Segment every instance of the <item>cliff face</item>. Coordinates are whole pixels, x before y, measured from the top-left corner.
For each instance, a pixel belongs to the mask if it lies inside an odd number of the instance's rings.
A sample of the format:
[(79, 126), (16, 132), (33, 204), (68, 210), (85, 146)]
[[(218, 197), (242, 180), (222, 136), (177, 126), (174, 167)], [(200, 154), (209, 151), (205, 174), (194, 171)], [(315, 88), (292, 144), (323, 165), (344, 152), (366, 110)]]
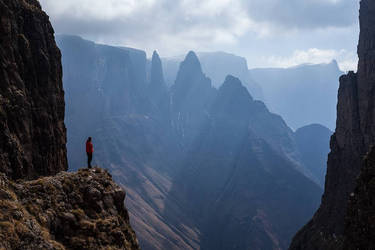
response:
[(310, 222), (296, 235), (290, 249), (340, 249), (342, 244), (347, 206), (350, 193), (354, 190), (357, 176), (359, 175), (363, 158), (370, 146), (374, 144), (375, 140), (375, 118), (374, 114), (375, 110), (375, 93), (374, 85), (375, 73), (374, 69), (375, 61), (375, 45), (374, 41), (375, 35), (375, 21), (373, 17), (375, 12), (375, 2), (367, 0), (362, 0), (360, 12), (360, 27), (361, 29), (358, 50), (359, 60), (357, 75), (352, 72), (340, 78), (340, 85), (338, 98), (336, 131), (331, 140), (331, 153), (329, 153), (325, 190), (320, 208)]
[(84, 170), (74, 173), (63, 172), (68, 168), (66, 152), (66, 132), (64, 122), (64, 93), (62, 87), (62, 76), (61, 55), (54, 39), (54, 32), (47, 16), (42, 10), (37, 0), (0, 0), (0, 163), (0, 249), (139, 249), (135, 235), (130, 226), (128, 214), (124, 206), (125, 192), (113, 182), (110, 175), (102, 169)]
[(375, 150), (373, 147), (372, 149), (365, 158), (362, 170), (360, 176), (357, 181), (357, 185), (355, 191), (351, 195), (350, 201), (348, 205), (348, 209), (345, 226), (344, 239), (344, 243), (345, 249), (375, 249)]
[(1, 21), (0, 28), (0, 84), (0, 171), (13, 179), (24, 178), (34, 178), (41, 175), (52, 175), (67, 169), (66, 146), (66, 133), (64, 123), (64, 96), (62, 84), (62, 69), (60, 60), (61, 56), (54, 40), (53, 31), (47, 15), (42, 11), (37, 0), (20, 1), (0, 0)]

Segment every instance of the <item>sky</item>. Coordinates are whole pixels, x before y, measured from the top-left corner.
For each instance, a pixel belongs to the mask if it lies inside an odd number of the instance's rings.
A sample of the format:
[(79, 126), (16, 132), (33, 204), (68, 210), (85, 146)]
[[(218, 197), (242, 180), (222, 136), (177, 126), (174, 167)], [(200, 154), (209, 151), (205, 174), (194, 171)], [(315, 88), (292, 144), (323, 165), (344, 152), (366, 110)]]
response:
[(145, 50), (149, 58), (156, 49), (161, 57), (170, 57), (183, 55), (191, 50), (199, 52), (214, 51), (223, 51), (247, 58), (249, 68), (270, 67), (290, 67), (305, 63), (327, 63), (334, 59), (338, 61), (341, 71), (356, 70), (358, 60), (356, 51), (359, 33), (358, 13), (359, 5), (359, 0), (62, 0), (40, 0), (42, 7), (49, 15), (56, 33), (78, 35), (86, 39), (106, 44), (126, 46)]

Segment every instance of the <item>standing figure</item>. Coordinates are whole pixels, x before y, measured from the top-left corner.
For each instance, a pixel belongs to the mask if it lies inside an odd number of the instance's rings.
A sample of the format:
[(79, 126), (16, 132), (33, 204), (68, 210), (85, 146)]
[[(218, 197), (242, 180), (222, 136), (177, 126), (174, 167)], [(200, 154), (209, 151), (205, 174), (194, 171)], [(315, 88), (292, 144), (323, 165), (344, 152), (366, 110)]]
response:
[(90, 170), (91, 166), (91, 163), (93, 155), (94, 149), (93, 150), (92, 138), (90, 137), (89, 136), (86, 142), (86, 150), (88, 161), (88, 167)]

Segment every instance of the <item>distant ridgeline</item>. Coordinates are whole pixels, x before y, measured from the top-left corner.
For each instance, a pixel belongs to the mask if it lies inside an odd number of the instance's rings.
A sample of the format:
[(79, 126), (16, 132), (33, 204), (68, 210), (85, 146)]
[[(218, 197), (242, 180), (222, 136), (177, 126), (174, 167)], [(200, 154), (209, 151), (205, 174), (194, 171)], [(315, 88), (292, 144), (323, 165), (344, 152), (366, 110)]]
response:
[(112, 179), (108, 172), (98, 168), (90, 171), (82, 170), (76, 173), (67, 173), (66, 132), (64, 121), (65, 106), (62, 79), (61, 55), (54, 39), (54, 32), (48, 17), (42, 10), (38, 0), (0, 0), (0, 177), (0, 249), (140, 249), (134, 232), (130, 226), (128, 213), (124, 206), (125, 192)]
[[(244, 87), (238, 77), (245, 77), (223, 70), (221, 83), (214, 86), (204, 71), (221, 64), (204, 54), (199, 56), (206, 59), (206, 66), (202, 67), (198, 56), (193, 52), (189, 52), (177, 69), (172, 83), (167, 84), (163, 72), (164, 63), (155, 51), (150, 62), (146, 57), (145, 52), (129, 48), (101, 45), (73, 36), (62, 35), (56, 38), (63, 55), (64, 86), (66, 101), (66, 124), (68, 131), (68, 161), (74, 169), (86, 161), (82, 146), (87, 136), (92, 136), (95, 144), (94, 162), (108, 167), (114, 178), (124, 186), (128, 192), (127, 201), (131, 221), (143, 249), (287, 249), (293, 235), (308, 220), (319, 205), (322, 189), (330, 130), (320, 125), (312, 125), (293, 132), (280, 116), (270, 113), (264, 103), (253, 99), (248, 86)], [(226, 76), (231, 73), (236, 76)]]

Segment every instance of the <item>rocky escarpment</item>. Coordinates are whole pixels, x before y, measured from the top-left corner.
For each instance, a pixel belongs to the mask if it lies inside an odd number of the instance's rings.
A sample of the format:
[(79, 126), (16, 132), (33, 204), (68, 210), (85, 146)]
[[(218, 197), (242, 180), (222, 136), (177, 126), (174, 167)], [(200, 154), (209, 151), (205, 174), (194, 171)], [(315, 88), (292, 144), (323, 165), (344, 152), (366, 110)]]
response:
[(76, 173), (62, 172), (53, 177), (46, 177), (31, 181), (16, 183), (8, 179), (3, 173), (0, 177), (0, 248), (13, 249), (138, 249), (138, 244), (134, 233), (130, 226), (128, 214), (124, 206), (125, 191), (113, 182), (110, 175), (104, 170), (97, 168), (90, 170), (81, 170)]
[(358, 49), (359, 61), (357, 74), (350, 72), (346, 75), (341, 77), (338, 98), (336, 131), (331, 140), (331, 153), (329, 154), (325, 188), (321, 206), (313, 218), (295, 237), (290, 249), (338, 249), (342, 248), (343, 237), (348, 200), (355, 187), (356, 179), (360, 172), (363, 157), (375, 141), (375, 118), (374, 114), (375, 108), (374, 104), (375, 100), (374, 83), (375, 75), (374, 67), (375, 63), (375, 45), (374, 41), (375, 35), (375, 21), (373, 17), (375, 12), (375, 2), (367, 0), (362, 0), (360, 11), (360, 23), (361, 29)]
[(41, 175), (51, 175), (67, 169), (66, 146), (66, 135), (64, 121), (64, 96), (62, 84), (62, 69), (60, 60), (61, 54), (55, 43), (52, 27), (47, 16), (41, 9), (37, 0), (20, 1), (0, 0), (0, 11), (1, 15), (0, 32), (0, 137), (0, 171), (14, 179), (21, 178), (34, 178)]

